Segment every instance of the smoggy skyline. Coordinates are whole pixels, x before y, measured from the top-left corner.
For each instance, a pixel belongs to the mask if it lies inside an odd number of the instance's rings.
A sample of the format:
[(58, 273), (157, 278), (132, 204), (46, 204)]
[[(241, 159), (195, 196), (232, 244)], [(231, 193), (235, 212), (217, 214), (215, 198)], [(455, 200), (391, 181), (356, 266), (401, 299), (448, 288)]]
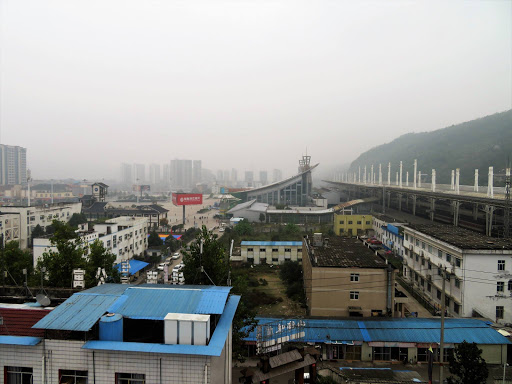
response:
[(286, 175), (296, 171), (298, 158), (306, 152), (324, 166), (349, 163), (364, 151), (406, 133), (435, 130), (512, 108), (512, 3), (503, 1), (463, 2), (275, 1), (168, 1), (45, 1), (5, 0), (0, 3), (0, 143), (27, 147), (28, 164), (34, 178), (119, 178), (120, 163), (167, 163), (172, 159), (202, 159), (203, 168), (253, 170), (280, 168)]

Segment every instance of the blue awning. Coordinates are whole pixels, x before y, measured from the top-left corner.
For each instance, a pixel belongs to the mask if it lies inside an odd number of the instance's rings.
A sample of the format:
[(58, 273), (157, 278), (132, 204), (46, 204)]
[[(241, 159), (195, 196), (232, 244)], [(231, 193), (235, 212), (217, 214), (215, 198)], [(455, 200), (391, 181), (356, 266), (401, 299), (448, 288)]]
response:
[(17, 345), (32, 346), (36, 345), (41, 341), (40, 337), (18, 336), (0, 336), (0, 344), (9, 345)]
[[(129, 262), (130, 267), (129, 270), (129, 275), (132, 275), (146, 267), (149, 263), (134, 259), (129, 260)], [(115, 268), (119, 271), (121, 271), (121, 263), (120, 263), (115, 266)]]

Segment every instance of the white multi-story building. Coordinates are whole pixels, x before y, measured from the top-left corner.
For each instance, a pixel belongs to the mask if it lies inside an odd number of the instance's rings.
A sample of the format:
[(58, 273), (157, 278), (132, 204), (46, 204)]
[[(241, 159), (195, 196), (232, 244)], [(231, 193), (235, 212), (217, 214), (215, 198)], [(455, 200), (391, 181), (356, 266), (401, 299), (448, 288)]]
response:
[(38, 321), (35, 315), (29, 316), (26, 311), (12, 314), (7, 325), (35, 324), (31, 328), (14, 336), (0, 334), (0, 383), (97, 383), (136, 384), (168, 383), (185, 384), (232, 384), (232, 321), (241, 296), (229, 295), (231, 287), (167, 285), (132, 286), (117, 284), (105, 284), (76, 294), (47, 314)]
[(34, 229), (38, 224), (43, 229), (52, 224), (52, 221), (56, 219), (61, 221), (68, 222), (74, 213), (79, 214), (81, 211), (82, 203), (78, 202), (79, 203), (60, 203), (49, 205), (25, 207), (27, 206), (1, 206), (1, 212), (5, 213), (15, 214), (19, 216), (19, 236), (20, 248), (24, 249), (30, 246), (31, 234)]
[[(135, 256), (142, 256), (147, 249), (148, 220), (146, 218), (124, 217), (120, 217), (108, 220), (104, 223), (95, 225), (93, 230), (88, 230), (87, 224), (80, 225), (79, 231), (84, 247), (84, 254), (87, 255), (89, 245), (98, 239), (102, 242), (104, 247), (116, 256), (116, 263), (120, 263), (123, 260), (127, 260), (131, 259)], [(55, 252), (57, 249), (51, 243), (50, 238), (46, 237), (34, 239), (34, 266), (36, 266), (39, 259), (41, 259), (43, 254), (51, 250)]]
[(404, 251), (403, 242), (404, 238), (403, 233), (403, 226), (407, 224), (403, 222), (395, 222), (392, 218), (382, 215), (374, 215), (372, 224), (375, 235), (376, 238), (381, 241), (386, 250), (391, 250), (396, 255), (402, 257), (404, 256)]
[(25, 184), (27, 181), (26, 152), (26, 148), (15, 146), (0, 144), (0, 185), (6, 185)]
[(15, 213), (4, 213), (0, 212), (0, 239), (2, 242), (2, 246), (5, 246), (6, 243), (12, 241), (20, 241), (20, 215)]
[(286, 261), (295, 261), (302, 262), (302, 241), (241, 241), (241, 256), (232, 256), (231, 260), (236, 261), (249, 262), (255, 264), (282, 264)]
[(460, 317), (486, 317), (500, 323), (512, 323), (512, 240), (492, 238), (462, 228), (444, 225), (408, 224), (404, 229), (404, 261), (403, 276), (412, 283), (417, 291), (421, 292), (435, 307), (441, 308), (442, 276), (445, 270), (446, 311), (449, 315)]

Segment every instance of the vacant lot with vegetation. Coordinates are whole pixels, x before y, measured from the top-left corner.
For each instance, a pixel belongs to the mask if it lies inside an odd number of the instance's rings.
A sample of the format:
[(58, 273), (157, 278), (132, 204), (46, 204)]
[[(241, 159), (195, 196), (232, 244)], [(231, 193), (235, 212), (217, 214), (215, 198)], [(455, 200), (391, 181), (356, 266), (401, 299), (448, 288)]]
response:
[(258, 265), (253, 267), (247, 266), (233, 268), (233, 275), (242, 275), (246, 279), (248, 286), (248, 299), (250, 305), (256, 309), (257, 316), (274, 317), (281, 317), (304, 316), (305, 311), (300, 302), (292, 299), (287, 296), (287, 287), (279, 275), (280, 270), (279, 266)]

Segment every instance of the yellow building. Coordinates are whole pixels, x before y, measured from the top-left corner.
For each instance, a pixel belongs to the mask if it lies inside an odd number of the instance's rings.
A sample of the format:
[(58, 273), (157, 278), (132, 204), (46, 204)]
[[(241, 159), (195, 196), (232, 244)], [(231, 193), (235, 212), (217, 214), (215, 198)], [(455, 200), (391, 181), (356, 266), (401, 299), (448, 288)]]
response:
[(342, 214), (338, 214), (334, 213), (334, 231), (336, 235), (345, 236), (353, 236), (366, 234), (370, 230), (372, 230), (372, 216), (369, 214), (363, 215)]

